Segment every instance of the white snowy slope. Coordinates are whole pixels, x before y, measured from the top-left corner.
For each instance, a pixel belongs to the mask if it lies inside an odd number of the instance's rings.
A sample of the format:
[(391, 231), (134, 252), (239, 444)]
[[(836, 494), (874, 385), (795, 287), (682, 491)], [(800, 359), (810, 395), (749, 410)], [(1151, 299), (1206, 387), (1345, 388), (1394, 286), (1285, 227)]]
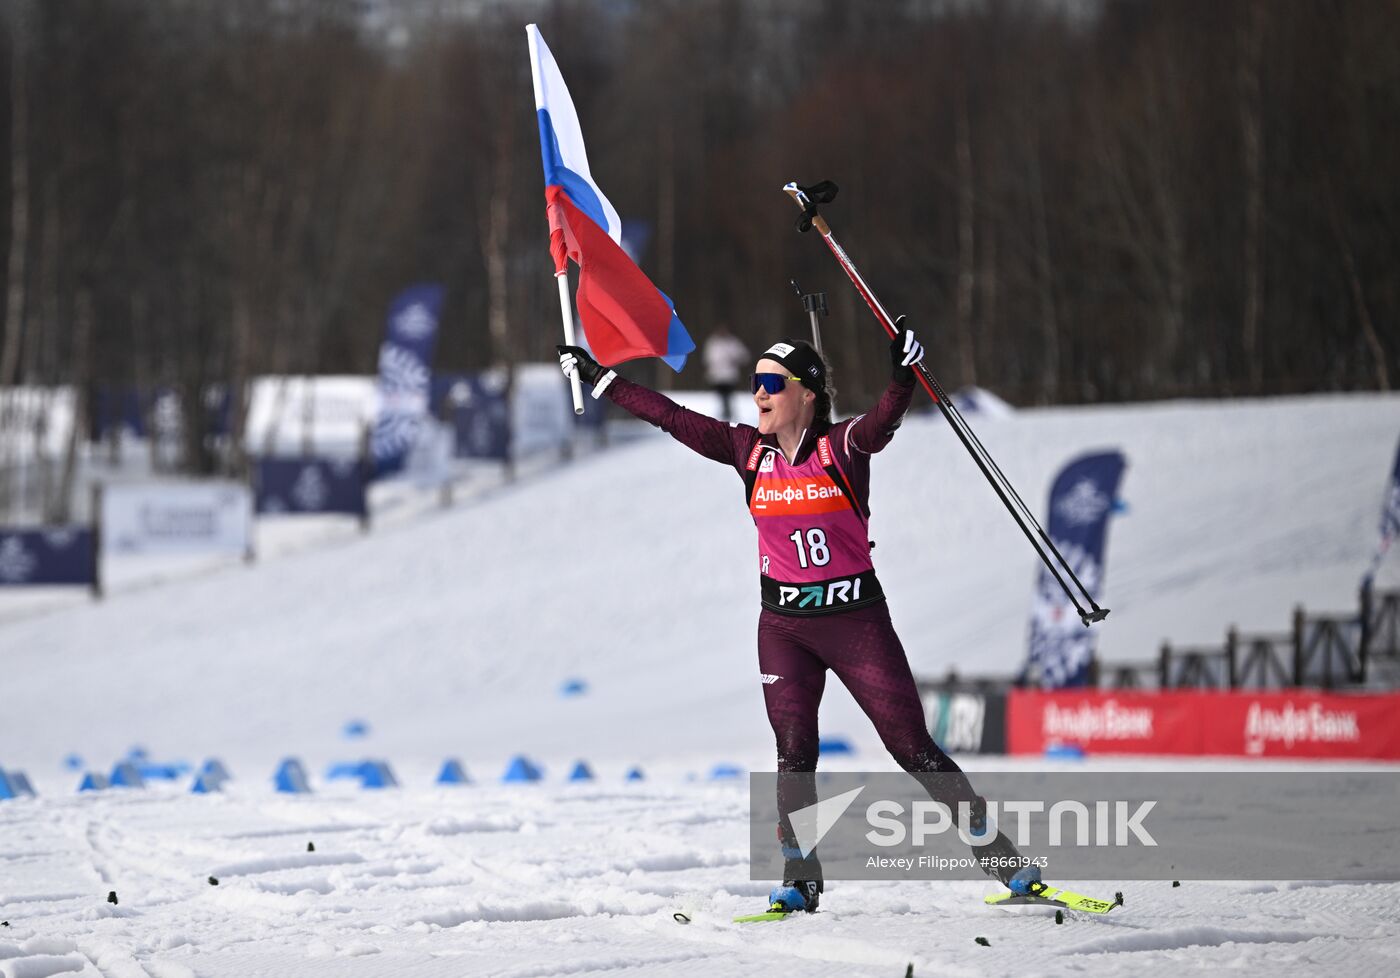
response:
[[(1189, 968), (1300, 973), (1342, 969), (1392, 973), (1400, 960), (1400, 885), (1123, 884), (1130, 903), (1105, 921), (1027, 919), (981, 908), (982, 884), (835, 884), (818, 915), (757, 928), (729, 924), (731, 915), (762, 907), (768, 883), (748, 881), (745, 786), (703, 780), (718, 761), (760, 769), (773, 763), (753, 649), (757, 613), (754, 535), (736, 475), (659, 436), (624, 445), (470, 503), (303, 552), (0, 624), (0, 767), (27, 770), (40, 795), (0, 805), (0, 975), (738, 975), (779, 970), (815, 975), (965, 974), (1089, 970), (1100, 977)], [(1111, 527), (1101, 650), (1106, 660), (1149, 658), (1160, 641), (1216, 642), (1231, 621), (1247, 629), (1282, 630), (1293, 605), (1346, 610), (1375, 542), (1380, 503), (1400, 430), (1400, 397), (1344, 396), (1036, 411), (976, 423), (980, 437), (1038, 514), (1057, 467), (1082, 451), (1117, 447), (1129, 457), (1122, 495), (1130, 510)], [(1029, 548), (940, 417), (911, 417), (873, 468), (875, 559), (916, 672), (1011, 673), (1020, 665), (1035, 564)], [(59, 764), (72, 751), (101, 771), (139, 742), (159, 760), (224, 758), (236, 776), (224, 796), (190, 796), (187, 780), (143, 790), (74, 795), (78, 775)], [(833, 682), (822, 725), (857, 742), (856, 766), (890, 767), (864, 720)], [(327, 763), (365, 756), (390, 759), (405, 787), (374, 793), (319, 779)], [(267, 779), (287, 753), (307, 760), (316, 795), (276, 796)], [(545, 785), (495, 785), (508, 757), (523, 751), (544, 763)], [(482, 784), (449, 790), (431, 787), (436, 765), (456, 755)], [(576, 758), (594, 763), (596, 785), (560, 783)], [(368, 739), (346, 742), (339, 732), (352, 717), (370, 722)], [(586, 695), (561, 698), (559, 684), (575, 676), (588, 682)], [(645, 783), (621, 781), (632, 763), (648, 771)], [(689, 927), (672, 921), (674, 909), (694, 911)]]
[[(736, 474), (659, 435), (583, 459), (472, 503), (296, 554), (0, 625), (0, 656), (19, 689), (0, 714), (0, 763), (43, 771), (71, 750), (104, 764), (136, 742), (163, 756), (211, 754), (270, 767), (285, 752), (332, 757), (344, 720), (363, 716), (375, 729), (374, 749), (393, 759), (438, 759), (449, 753), (492, 768), (521, 750), (563, 765), (578, 756), (641, 763), (764, 759), (771, 743), (756, 674), (757, 569), (755, 535)], [(1321, 610), (1355, 607), (1355, 587), (1375, 545), (1380, 505), (1400, 430), (1400, 397), (1349, 396), (1023, 412), (977, 426), (981, 439), (1042, 520), (1049, 483), (1061, 464), (1084, 451), (1118, 447), (1129, 459), (1121, 493), (1129, 512), (1111, 523), (1104, 600), (1113, 613), (1097, 630), (1104, 661), (1150, 658), (1163, 638), (1183, 643), (1221, 641), (1227, 626), (1283, 631), (1296, 602)], [(940, 416), (909, 418), (888, 449), (873, 460), (872, 521), (876, 564), (916, 673), (1012, 674), (1022, 661), (1036, 557)], [(879, 747), (848, 697), (833, 683), (824, 728)], [(589, 682), (589, 695), (561, 700), (558, 686), (572, 676)], [(1400, 577), (1387, 565), (1381, 584)]]

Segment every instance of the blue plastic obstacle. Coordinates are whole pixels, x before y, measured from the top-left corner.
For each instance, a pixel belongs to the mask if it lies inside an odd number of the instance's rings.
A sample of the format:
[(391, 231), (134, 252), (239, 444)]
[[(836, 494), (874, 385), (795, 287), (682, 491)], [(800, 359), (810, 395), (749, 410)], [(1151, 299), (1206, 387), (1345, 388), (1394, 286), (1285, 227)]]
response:
[(593, 781), (595, 775), (585, 760), (579, 760), (568, 775), (568, 780), (572, 782)]
[(856, 752), (848, 740), (842, 737), (830, 737), (828, 738), (819, 738), (819, 755), (827, 756), (844, 755), (852, 755)]
[(26, 795), (30, 797), (36, 797), (36, 793), (26, 774), (21, 771), (12, 771), (7, 772), (12, 787), (20, 794)]
[(746, 772), (743, 769), (736, 765), (724, 763), (718, 763), (712, 768), (709, 776), (711, 780), (730, 780), (742, 778)]
[(216, 758), (208, 758), (201, 767), (199, 774), (206, 777), (210, 776), (218, 778), (221, 781), (231, 780), (231, 775), (222, 761)]
[(327, 780), (361, 779), (366, 761), (343, 761), (333, 763), (327, 768), (326, 775)]
[(20, 793), (4, 769), (0, 767), (0, 800), (7, 800), (19, 797)]
[(310, 793), (311, 790), (305, 768), (299, 759), (289, 757), (283, 760), (274, 776), (274, 784), (277, 791), (287, 793)]
[(446, 759), (436, 779), (436, 784), (451, 785), (463, 785), (472, 783), (460, 761), (454, 758)]
[(87, 772), (84, 776), (77, 790), (80, 792), (104, 790), (110, 787), (108, 780), (103, 774), (95, 772)]
[(386, 760), (366, 760), (360, 767), (361, 787), (369, 789), (389, 788), (398, 786), (398, 782)]
[(145, 783), (136, 764), (128, 760), (117, 763), (113, 769), (109, 779), (109, 786), (116, 787), (145, 788)]
[(160, 764), (147, 761), (134, 762), (138, 772), (145, 781), (156, 780), (176, 780), (182, 777), (190, 771), (190, 764), (183, 762), (178, 762), (170, 764)]
[(625, 781), (641, 781), (645, 780), (645, 774), (639, 766), (634, 766), (625, 774)]
[(518, 755), (511, 760), (502, 778), (503, 783), (534, 782), (540, 781), (543, 775), (541, 769), (523, 755)]
[(221, 761), (211, 757), (202, 765), (191, 789), (191, 793), (202, 794), (221, 792), (225, 782), (230, 780), (227, 770)]

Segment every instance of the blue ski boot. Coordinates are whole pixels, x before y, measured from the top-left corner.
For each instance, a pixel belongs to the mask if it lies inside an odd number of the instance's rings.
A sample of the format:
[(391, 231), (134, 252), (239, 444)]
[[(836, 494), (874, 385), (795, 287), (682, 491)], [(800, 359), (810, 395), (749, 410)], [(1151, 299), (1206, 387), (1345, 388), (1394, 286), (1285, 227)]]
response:
[(1032, 895), (1042, 888), (1041, 872), (1039, 867), (1033, 864), (1017, 870), (1006, 883), (1009, 889), (1014, 893), (1021, 896)]
[(824, 888), (822, 881), (816, 880), (801, 881), (785, 880), (781, 886), (775, 887), (770, 891), (770, 912), (779, 913), (791, 913), (801, 911), (811, 913), (816, 911)]
[[(967, 826), (967, 833), (978, 841), (973, 850), (985, 873), (1000, 882), (1017, 895), (1033, 895), (1042, 889), (1040, 868), (1032, 864), (1014, 868), (1024, 861), (1015, 846), (1008, 837), (988, 821), (984, 800), (977, 798), (972, 805)], [(989, 839), (985, 838), (994, 831), (994, 836)]]

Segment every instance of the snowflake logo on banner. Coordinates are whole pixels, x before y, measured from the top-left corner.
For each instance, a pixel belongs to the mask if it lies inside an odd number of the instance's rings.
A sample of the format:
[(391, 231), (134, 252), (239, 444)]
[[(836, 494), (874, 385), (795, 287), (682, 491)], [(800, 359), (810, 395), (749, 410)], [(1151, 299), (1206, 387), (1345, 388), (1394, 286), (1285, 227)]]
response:
[(1082, 635), (1062, 635), (1054, 637), (1049, 647), (1043, 650), (1041, 661), (1041, 683), (1043, 688), (1054, 689), (1063, 687), (1087, 667), (1092, 657), (1092, 640), (1087, 631)]
[(459, 408), (464, 408), (472, 404), (474, 397), (470, 383), (459, 381), (453, 384), (449, 391), (449, 399), (453, 406)]
[(393, 326), (394, 331), (398, 336), (410, 341), (419, 341), (431, 334), (435, 328), (435, 319), (422, 303), (415, 303), (402, 311), (395, 319)]
[(291, 495), (298, 508), (304, 511), (315, 512), (322, 511), (329, 495), (329, 489), (319, 468), (313, 465), (306, 465), (302, 470), (292, 488)]
[(426, 390), (428, 385), (428, 368), (410, 351), (386, 342), (379, 350), (379, 385), (386, 390)]
[(507, 391), (509, 378), (507, 372), (502, 369), (491, 369), (479, 375), (479, 380), (482, 390), (489, 395), (496, 395), (503, 394)]
[[(1069, 599), (1058, 586), (1049, 572), (1042, 569), (1039, 576), (1036, 598), (1033, 606), (1030, 645), (1030, 660), (1038, 670), (1041, 685), (1046, 688), (1058, 688), (1083, 670), (1092, 656), (1093, 636), (1072, 610)], [(1080, 580), (1090, 595), (1096, 594), (1101, 576), (1100, 564), (1082, 547), (1062, 541), (1054, 542), (1065, 558), (1066, 564)]]
[(372, 433), (372, 445), (373, 453), (376, 458), (386, 458), (406, 452), (416, 439), (419, 428), (419, 418), (405, 415), (391, 415), (380, 418)]
[(166, 391), (157, 395), (152, 411), (153, 425), (156, 432), (165, 435), (172, 435), (179, 430), (181, 418), (181, 408), (178, 396), (172, 392)]
[(381, 349), (379, 361), (380, 383), (381, 388), (387, 391), (423, 391), (428, 388), (430, 376), (429, 371), (419, 358), (406, 349), (386, 343)]
[(1092, 480), (1085, 478), (1076, 483), (1056, 506), (1056, 512), (1072, 525), (1077, 526), (1087, 525), (1097, 521), (1112, 503), (1104, 494), (1099, 491)]
[(78, 538), (78, 530), (69, 527), (46, 530), (43, 537), (50, 547), (56, 550), (65, 550), (74, 544)]
[(37, 558), (25, 549), (21, 537), (12, 536), (0, 541), (0, 582), (9, 583), (21, 583), (30, 579), (37, 564)]

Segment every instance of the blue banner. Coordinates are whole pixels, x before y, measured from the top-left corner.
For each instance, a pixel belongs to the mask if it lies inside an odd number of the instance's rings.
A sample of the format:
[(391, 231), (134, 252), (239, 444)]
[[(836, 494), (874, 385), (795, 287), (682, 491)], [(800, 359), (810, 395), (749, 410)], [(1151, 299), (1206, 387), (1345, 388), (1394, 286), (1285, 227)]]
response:
[(433, 379), (433, 404), (439, 407), (438, 415), (453, 427), (454, 434), (454, 456), (458, 458), (505, 460), (509, 457), (511, 432), (507, 382), (504, 372), (493, 372), (478, 374), (437, 375)]
[(1370, 582), (1397, 535), (1400, 535), (1400, 448), (1397, 452), (1383, 502), (1379, 527), (1380, 539), (1377, 549), (1370, 566), (1363, 579), (1363, 586), (1369, 587)]
[(140, 438), (146, 435), (146, 421), (143, 400), (139, 391), (130, 387), (116, 387), (101, 384), (95, 391), (91, 437), (93, 441), (100, 441), (113, 429), (125, 428), (135, 437)]
[(70, 526), (20, 530), (0, 527), (0, 586), (39, 585), (95, 585), (97, 577), (95, 535), (90, 527)]
[(440, 311), (445, 289), (437, 284), (421, 284), (406, 289), (392, 301), (388, 314), (385, 339), (380, 349), (378, 386), (380, 397), (379, 411), (372, 436), (372, 450), (376, 477), (400, 471), (429, 411), (431, 364), (437, 337)]
[[(1053, 483), (1050, 495), (1047, 533), (1093, 600), (1100, 601), (1103, 588), (1108, 517), (1115, 509), (1118, 487), (1127, 462), (1119, 451), (1079, 457), (1065, 466)], [(1087, 685), (1094, 651), (1094, 632), (1083, 625), (1069, 598), (1047, 568), (1041, 565), (1031, 615), (1028, 661), (1022, 677), (1032, 684), (1048, 689)], [(1072, 588), (1072, 579), (1060, 568), (1061, 575)]]
[(254, 474), (255, 508), (257, 513), (342, 513), (364, 517), (367, 513), (365, 473), (360, 461), (352, 459), (342, 460), (319, 458), (258, 458), (255, 463)]

